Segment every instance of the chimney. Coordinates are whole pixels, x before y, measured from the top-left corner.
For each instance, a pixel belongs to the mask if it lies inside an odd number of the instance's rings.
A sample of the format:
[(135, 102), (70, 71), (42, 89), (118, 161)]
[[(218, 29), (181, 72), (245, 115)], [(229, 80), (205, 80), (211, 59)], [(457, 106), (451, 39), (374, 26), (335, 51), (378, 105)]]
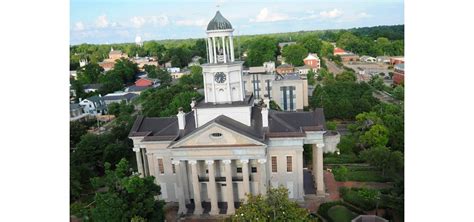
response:
[(186, 124), (185, 117), (185, 112), (184, 114), (183, 109), (181, 106), (178, 110), (177, 119), (178, 117), (178, 122), (179, 130), (184, 130), (185, 128), (185, 122)]
[(196, 101), (194, 97), (193, 97), (190, 105), (192, 110), (193, 108), (194, 110), (195, 104), (196, 106)]
[(269, 112), (267, 107), (265, 103), (262, 107), (261, 113), (262, 117), (262, 127), (264, 128), (268, 127), (268, 112)]
[(269, 110), (270, 107), (270, 100), (266, 95), (265, 98), (263, 100), (264, 103)]

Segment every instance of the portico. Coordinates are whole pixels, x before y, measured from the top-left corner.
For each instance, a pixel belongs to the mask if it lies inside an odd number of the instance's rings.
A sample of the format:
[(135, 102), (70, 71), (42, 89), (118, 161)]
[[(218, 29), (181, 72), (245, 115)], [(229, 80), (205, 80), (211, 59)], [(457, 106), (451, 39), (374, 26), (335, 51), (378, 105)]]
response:
[[(212, 159), (204, 160), (175, 160), (172, 162), (177, 170), (178, 188), (182, 188), (186, 186), (183, 182), (186, 176), (180, 168), (191, 168), (191, 172), (192, 194), (189, 198), (194, 200), (194, 209), (193, 214), (200, 215), (204, 213), (202, 203), (203, 201), (210, 202), (211, 208), (209, 215), (215, 215), (219, 214), (218, 202), (223, 202), (227, 203), (226, 214), (231, 215), (235, 213), (235, 208), (234, 203), (237, 202), (245, 201), (245, 194), (251, 193), (256, 194), (265, 194), (267, 187), (267, 175), (265, 169), (266, 159), (230, 159), (216, 160)], [(185, 213), (189, 211), (186, 208), (186, 198), (183, 192), (179, 192), (178, 197), (179, 213)], [(257, 175), (251, 175), (249, 165), (250, 161), (259, 163), (259, 169), (261, 169), (261, 173)], [(257, 186), (251, 190), (251, 186), (250, 181), (254, 182), (258, 180)], [(221, 165), (225, 166), (223, 171), (215, 170), (221, 168)], [(234, 191), (235, 188), (240, 191)], [(198, 169), (200, 167), (204, 169)]]

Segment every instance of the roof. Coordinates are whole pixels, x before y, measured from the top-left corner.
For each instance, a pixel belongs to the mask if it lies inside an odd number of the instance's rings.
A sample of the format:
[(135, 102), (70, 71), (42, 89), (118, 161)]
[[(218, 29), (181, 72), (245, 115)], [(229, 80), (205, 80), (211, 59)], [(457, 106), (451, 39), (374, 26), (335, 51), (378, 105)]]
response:
[(130, 137), (144, 137), (143, 141), (178, 141), (195, 133), (211, 124), (216, 123), (244, 135), (259, 141), (263, 141), (270, 137), (300, 137), (305, 136), (305, 131), (318, 131), (325, 130), (325, 119), (323, 109), (319, 108), (314, 111), (306, 112), (289, 112), (269, 110), (269, 128), (263, 128), (262, 123), (261, 108), (257, 106), (252, 106), (251, 125), (249, 126), (235, 120), (224, 115), (220, 115), (200, 127), (196, 128), (194, 116), (194, 111), (188, 112), (185, 116), (186, 122), (184, 131), (180, 132), (178, 126), (177, 117), (147, 117), (139, 116), (136, 120), (129, 134)]
[(103, 101), (103, 98), (96, 95), (93, 96), (86, 99), (93, 102), (95, 102)]
[(133, 93), (122, 93), (120, 94), (108, 94), (103, 97), (104, 100), (121, 100), (125, 99), (129, 101), (135, 97), (137, 97), (137, 95)]
[(149, 88), (151, 88), (151, 86), (139, 86), (133, 85), (127, 88), (128, 93), (129, 92), (139, 92)]
[(199, 101), (196, 105), (196, 107), (201, 108), (209, 108), (228, 107), (246, 106), (250, 106), (253, 104), (254, 98), (252, 94), (248, 95), (247, 94), (243, 101), (234, 101), (231, 103), (215, 104), (212, 102), (207, 102), (207, 103), (203, 100)]
[(254, 67), (249, 67), (248, 71), (250, 72), (248, 73), (266, 73), (265, 67), (263, 66), (258, 66)]
[(83, 87), (85, 89), (101, 89), (99, 88), (103, 85), (101, 84), (84, 84)]
[(343, 49), (335, 47), (334, 49), (334, 53), (344, 53), (345, 51)]
[(122, 51), (120, 50), (112, 50), (114, 51), (110, 51), (109, 54), (122, 54)]
[(209, 22), (207, 27), (207, 31), (216, 30), (227, 30), (232, 29), (232, 26), (230, 22), (225, 18), (224, 18), (220, 12), (221, 11), (217, 11), (213, 19)]
[(316, 55), (318, 54), (309, 53), (308, 56), (303, 60), (319, 60), (318, 56)]
[(78, 109), (82, 108), (79, 103), (71, 103), (70, 106), (70, 110)]
[(287, 63), (283, 64), (282, 64), (277, 67), (278, 68), (293, 68), (293, 66), (289, 64), (285, 64)]
[(300, 80), (301, 78), (300, 79), (300, 74), (298, 73), (287, 73), (289, 74), (279, 75), (278, 76), (277, 81), (286, 80)]
[(396, 64), (394, 67), (395, 69), (404, 71), (404, 63), (399, 63), (401, 64)]

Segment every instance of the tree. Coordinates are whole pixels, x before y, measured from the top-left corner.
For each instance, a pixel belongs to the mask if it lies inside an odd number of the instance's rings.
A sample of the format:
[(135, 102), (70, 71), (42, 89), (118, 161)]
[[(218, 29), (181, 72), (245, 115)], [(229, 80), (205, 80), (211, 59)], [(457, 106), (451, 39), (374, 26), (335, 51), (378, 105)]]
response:
[(322, 56), (329, 58), (332, 56), (333, 56), (334, 48), (335, 47), (331, 44), (327, 42), (323, 42), (321, 49), (321, 57), (324, 57)]
[(155, 199), (155, 196), (161, 195), (161, 190), (159, 186), (155, 184), (153, 175), (141, 178), (137, 175), (130, 172), (130, 166), (126, 160), (122, 158), (113, 171), (110, 163), (105, 163), (105, 176), (92, 179), (93, 187), (98, 191), (100, 187), (106, 192), (97, 191), (94, 198), (95, 205), (91, 211), (92, 219), (96, 221), (129, 221), (133, 218), (140, 217), (144, 218), (150, 221), (164, 221), (163, 202)]
[(307, 77), (309, 86), (310, 85), (314, 85), (316, 84), (315, 77), (315, 73), (311, 68), (308, 72)]
[(392, 152), (389, 148), (382, 146), (377, 146), (369, 149), (365, 150), (360, 153), (360, 157), (366, 161), (370, 164), (382, 170), (382, 175), (385, 176), (386, 171), (394, 172), (403, 169), (403, 154), (398, 151)]
[(400, 85), (399, 85), (394, 88), (393, 93), (394, 98), (402, 101), (404, 100), (404, 87)]
[(147, 74), (147, 77), (152, 78), (158, 78), (158, 67), (154, 66), (155, 65), (151, 65), (145, 64), (147, 65), (143, 65), (145, 66), (143, 67)]
[(374, 75), (374, 77), (373, 75), (369, 81), (369, 85), (373, 86), (375, 89), (380, 90), (384, 90), (384, 83), (383, 79), (378, 76), (380, 75)]
[(321, 55), (321, 50), (323, 46), (323, 44), (321, 40), (319, 39), (317, 35), (309, 35), (304, 37), (298, 42), (298, 43), (307, 49), (307, 51), (312, 53), (316, 53), (319, 55)]
[(114, 75), (118, 76), (122, 79), (122, 83), (133, 83), (135, 80), (135, 76), (139, 71), (137, 64), (125, 58), (121, 58), (123, 59), (118, 60), (117, 59), (113, 69), (111, 70), (110, 70), (113, 74)]
[(269, 37), (256, 37), (258, 38), (252, 39), (249, 43), (247, 57), (246, 61), (248, 66), (261, 66), (264, 62), (271, 61), (275, 61), (276, 54), (277, 48), (277, 43), (276, 39)]
[(245, 204), (241, 205), (232, 218), (232, 221), (260, 221), (264, 222), (269, 221), (311, 221), (307, 210), (299, 207), (297, 203), (288, 199), (288, 189), (282, 186), (275, 188), (268, 189), (267, 195), (264, 196), (260, 195), (255, 196), (251, 194), (247, 194), (248, 200)]
[(101, 74), (104, 70), (102, 67), (95, 63), (91, 63), (79, 68), (77, 71), (77, 79), (83, 84), (92, 84), (97, 83)]
[(282, 52), (282, 56), (284, 57), (286, 63), (292, 64), (292, 65), (296, 66), (300, 66), (304, 64), (303, 58), (304, 59), (308, 54), (308, 50), (304, 47), (300, 45), (296, 44), (292, 45), (289, 45), (284, 47)]
[(360, 140), (365, 146), (366, 147), (370, 147), (383, 146), (387, 145), (388, 141), (388, 131), (386, 127), (382, 125), (378, 124), (374, 125), (367, 131), (362, 135), (360, 136)]
[(79, 121), (71, 121), (70, 124), (70, 148), (76, 147), (75, 146), (76, 144), (80, 142), (80, 140), (81, 136), (87, 133), (87, 131), (88, 127), (84, 124)]
[(171, 84), (172, 78), (170, 73), (165, 69), (161, 68), (157, 68), (157, 77), (160, 81), (160, 85), (163, 86), (169, 86), (167, 85)]
[(344, 71), (340, 74), (336, 75), (335, 79), (338, 81), (348, 81), (355, 82), (357, 78), (356, 77), (354, 73), (355, 72), (348, 71), (346, 70)]
[(190, 75), (186, 75), (180, 78), (179, 80), (180, 84), (190, 85), (194, 87), (195, 88), (202, 88), (203, 86), (203, 82), (202, 67), (198, 66), (191, 66), (190, 69)]

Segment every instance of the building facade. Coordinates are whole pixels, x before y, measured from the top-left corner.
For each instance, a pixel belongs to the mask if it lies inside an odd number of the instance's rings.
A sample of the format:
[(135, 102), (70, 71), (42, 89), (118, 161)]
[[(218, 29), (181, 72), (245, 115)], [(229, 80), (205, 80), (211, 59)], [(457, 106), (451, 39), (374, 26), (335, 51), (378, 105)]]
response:
[[(205, 98), (200, 101), (193, 100), (190, 105), (192, 111), (185, 113), (180, 109), (175, 117), (138, 117), (131, 130), (129, 137), (133, 140), (139, 173), (143, 176), (153, 175), (162, 189), (159, 198), (167, 202), (175, 202), (179, 207), (178, 213), (192, 213), (196, 215), (206, 214), (217, 215), (222, 210), (229, 215), (234, 214), (237, 203), (246, 201), (245, 193), (258, 194), (266, 194), (269, 187), (284, 186), (289, 189), (289, 198), (302, 201), (305, 195), (303, 169), (303, 144), (313, 144), (313, 173), (317, 195), (326, 195), (323, 180), (323, 156), (325, 121), (323, 110), (317, 109), (311, 112), (286, 112), (270, 110), (268, 98), (260, 105), (255, 105), (256, 97), (251, 93), (245, 93), (242, 75), (242, 61), (236, 61), (234, 57), (232, 24), (218, 11), (207, 27), (207, 35), (208, 63), (202, 64)], [(210, 203), (210, 211), (204, 210), (203, 202)], [(188, 210), (187, 205), (193, 205)]]

